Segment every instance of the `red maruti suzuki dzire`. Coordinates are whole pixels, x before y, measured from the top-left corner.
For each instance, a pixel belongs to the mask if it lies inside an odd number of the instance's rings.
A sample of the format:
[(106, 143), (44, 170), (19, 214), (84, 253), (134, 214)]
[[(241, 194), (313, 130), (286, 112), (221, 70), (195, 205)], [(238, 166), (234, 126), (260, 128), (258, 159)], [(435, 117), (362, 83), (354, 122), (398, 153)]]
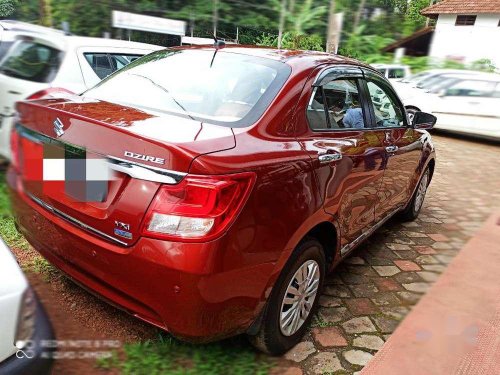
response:
[(435, 151), (427, 130), (434, 125), (435, 117), (418, 111), (410, 125), (404, 107), (387, 80), (370, 67), (350, 59), (324, 53), (240, 47), (167, 49), (141, 58), (80, 95), (18, 103), (18, 122), (12, 134), (13, 161), (7, 176), (18, 228), (41, 254), (73, 280), (126, 311), (185, 340), (201, 343), (245, 332), (256, 346), (272, 355), (285, 352), (301, 339), (318, 301), (325, 275), (375, 230), (395, 214), (406, 220), (417, 218), (435, 167)]

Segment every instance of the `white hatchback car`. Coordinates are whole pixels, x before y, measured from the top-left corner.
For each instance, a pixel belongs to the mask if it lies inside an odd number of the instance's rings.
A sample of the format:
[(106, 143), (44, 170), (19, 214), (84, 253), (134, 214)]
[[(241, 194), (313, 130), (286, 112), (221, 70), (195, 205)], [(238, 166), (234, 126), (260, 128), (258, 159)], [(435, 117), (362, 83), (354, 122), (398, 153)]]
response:
[(496, 74), (484, 74), (465, 78), (455, 83), (439, 93), (438, 100), (434, 101), (432, 108), (432, 112), (437, 118), (435, 129), (493, 140), (500, 141), (500, 75)]
[(15, 105), (17, 101), (28, 99), (35, 99), (48, 94), (55, 88), (68, 90), (74, 93), (80, 93), (90, 88), (115, 71), (120, 69), (138, 58), (165, 47), (133, 42), (117, 40), (71, 36), (53, 33), (45, 34), (22, 31), (18, 33), (14, 43), (0, 62), (0, 154), (10, 160), (10, 132), (14, 121)]
[(0, 374), (49, 374), (52, 366), (52, 355), (42, 344), (47, 340), (54, 340), (53, 330), (46, 313), (42, 306), (31, 289), (16, 260), (4, 242), (0, 238)]
[(64, 31), (59, 30), (46, 27), (13, 20), (0, 20), (0, 60), (2, 59), (16, 40), (19, 35), (25, 32), (48, 35), (65, 35)]
[(381, 73), (388, 79), (392, 82), (392, 81), (397, 80), (404, 79), (411, 76), (411, 69), (408, 65), (394, 64), (370, 64)]

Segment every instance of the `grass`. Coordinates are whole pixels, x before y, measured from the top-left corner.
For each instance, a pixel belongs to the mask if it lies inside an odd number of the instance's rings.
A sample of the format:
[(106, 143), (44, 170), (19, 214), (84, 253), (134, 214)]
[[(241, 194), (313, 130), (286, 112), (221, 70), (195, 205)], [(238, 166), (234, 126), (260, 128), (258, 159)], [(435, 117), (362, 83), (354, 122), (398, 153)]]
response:
[(28, 243), (22, 235), (17, 230), (14, 223), (14, 219), (11, 212), (11, 209), (5, 181), (5, 172), (0, 170), (0, 235), (8, 245), (12, 248), (24, 250), (28, 250), (30, 247)]
[(5, 172), (0, 170), (0, 235), (10, 248), (18, 255), (23, 251), (25, 256), (18, 256), (21, 268), (26, 272), (34, 272), (42, 275), (46, 281), (55, 276), (58, 272), (53, 266), (40, 255), (33, 250), (25, 238), (17, 231), (11, 209), (5, 178)]
[[(125, 344), (120, 352), (115, 352), (111, 358), (98, 360), (97, 365), (103, 369), (115, 369), (124, 374), (153, 375), (157, 374), (182, 375), (213, 375), (217, 374), (240, 375), (252, 374), (257, 375), (267, 374), (273, 365), (273, 360), (263, 355), (258, 355), (246, 341), (241, 337), (217, 343), (202, 345), (192, 345), (175, 340), (170, 336), (161, 334), (157, 340)], [(50, 283), (60, 274), (50, 263), (32, 249), (29, 244), (15, 227), (5, 181), (5, 172), (0, 170), (0, 235), (16, 254), (20, 260), (21, 266), (25, 272), (31, 272), (41, 274), (45, 282)]]
[(181, 342), (165, 334), (161, 334), (158, 340), (139, 343), (125, 344), (122, 356), (115, 352), (111, 358), (102, 359), (98, 361), (98, 366), (103, 369), (119, 369), (122, 374), (153, 375), (165, 374), (176, 375), (216, 375), (220, 374), (243, 375), (249, 374), (262, 375), (267, 374), (273, 365), (273, 360), (263, 355), (259, 355), (240, 337), (216, 343), (200, 345), (190, 344)]
[(314, 328), (318, 327), (323, 328), (336, 326), (338, 324), (333, 322), (328, 322), (324, 321), (322, 317), (317, 312), (313, 317), (310, 326), (310, 328)]

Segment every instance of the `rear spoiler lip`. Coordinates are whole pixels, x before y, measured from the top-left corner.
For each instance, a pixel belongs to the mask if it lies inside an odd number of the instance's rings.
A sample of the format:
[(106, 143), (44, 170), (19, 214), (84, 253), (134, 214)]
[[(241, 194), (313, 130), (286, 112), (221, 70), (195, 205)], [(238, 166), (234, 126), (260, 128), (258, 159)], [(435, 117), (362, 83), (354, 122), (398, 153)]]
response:
[[(133, 161), (122, 159), (114, 156), (101, 154), (96, 152), (95, 154), (100, 156), (107, 160), (110, 168), (116, 171), (124, 173), (133, 178), (149, 181), (170, 184), (178, 184), (187, 174), (187, 173), (170, 170), (151, 166)], [(27, 128), (21, 124), (17, 122), (15, 129), (21, 137), (28, 139), (33, 142), (40, 144), (50, 143), (69, 144), (39, 133)], [(78, 148), (79, 146), (70, 144), (73, 147)]]

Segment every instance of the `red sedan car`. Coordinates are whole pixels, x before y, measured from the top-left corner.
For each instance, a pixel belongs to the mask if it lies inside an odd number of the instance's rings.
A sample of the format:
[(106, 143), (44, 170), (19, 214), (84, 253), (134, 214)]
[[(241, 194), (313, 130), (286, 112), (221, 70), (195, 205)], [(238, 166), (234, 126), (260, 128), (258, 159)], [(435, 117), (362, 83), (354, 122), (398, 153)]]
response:
[[(435, 152), (427, 129), (434, 125), (435, 116), (417, 112), (413, 125), (408, 123), (404, 107), (387, 80), (374, 69), (347, 58), (323, 53), (237, 47), (218, 49), (206, 47), (164, 50), (139, 59), (82, 95), (18, 103), (18, 123), (12, 135), (13, 161), (7, 175), (18, 228), (42, 255), (80, 285), (141, 319), (166, 330), (182, 339), (201, 343), (245, 332), (256, 346), (270, 354), (284, 353), (301, 339), (318, 301), (325, 275), (381, 225), (395, 214), (406, 220), (417, 218), (435, 167)], [(391, 105), (382, 112), (371, 101), (382, 92)]]

